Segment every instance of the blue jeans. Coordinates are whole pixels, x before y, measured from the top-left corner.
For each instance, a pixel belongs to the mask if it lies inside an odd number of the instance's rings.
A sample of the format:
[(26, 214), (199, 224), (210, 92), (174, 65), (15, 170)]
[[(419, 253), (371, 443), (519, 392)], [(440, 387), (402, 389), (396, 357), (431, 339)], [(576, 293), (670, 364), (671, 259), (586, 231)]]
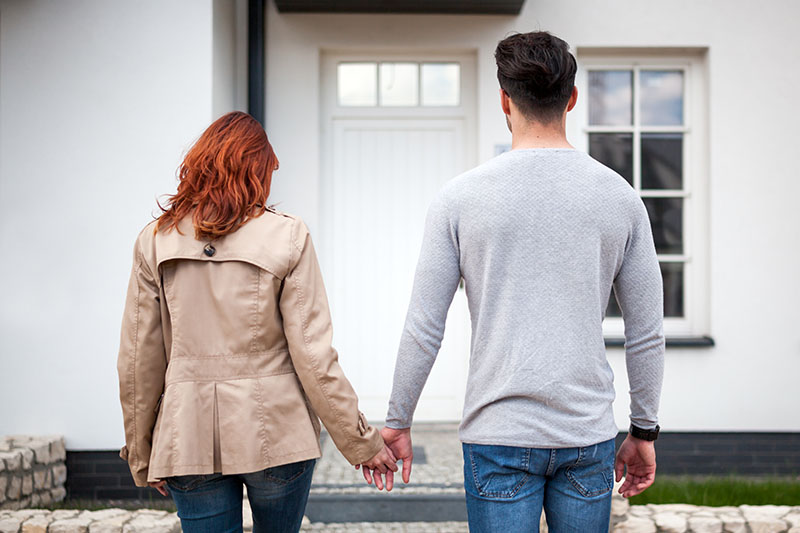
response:
[(551, 533), (607, 533), (609, 526), (611, 498), (613, 487), (615, 444), (614, 439), (590, 446), (578, 448), (546, 449), (470, 444), (463, 444), (465, 484), (470, 533), (538, 533), (540, 516), (544, 506), (548, 528)]
[(231, 475), (214, 474), (177, 476), (165, 479), (175, 502), (183, 533), (238, 533), (243, 531), (242, 518), (243, 485), (247, 485), (247, 495), (252, 509), (254, 533), (296, 533), (300, 529), (310, 489), (315, 459), (270, 468), (254, 473)]

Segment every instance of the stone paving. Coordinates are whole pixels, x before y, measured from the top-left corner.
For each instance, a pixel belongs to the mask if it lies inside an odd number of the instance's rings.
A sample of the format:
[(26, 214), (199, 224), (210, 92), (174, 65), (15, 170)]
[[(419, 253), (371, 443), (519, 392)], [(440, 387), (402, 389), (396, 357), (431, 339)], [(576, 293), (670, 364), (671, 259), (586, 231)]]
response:
[[(415, 426), (412, 432), (413, 445), (415, 449), (424, 449), (424, 463), (421, 457), (415, 457), (412, 467), (411, 483), (406, 486), (398, 473), (395, 477), (395, 484), (392, 494), (396, 492), (406, 494), (446, 493), (463, 494), (463, 466), (460, 442), (457, 435), (457, 424), (436, 424)], [(365, 483), (362, 473), (349, 464), (338, 451), (330, 438), (324, 438), (322, 444), (322, 456), (315, 469), (311, 494), (376, 493), (376, 488)]]
[[(679, 504), (671, 505), (653, 505), (628, 507), (626, 501), (615, 501), (613, 512), (615, 516), (614, 533), (800, 533), (800, 507), (776, 506), (700, 507)], [(37, 510), (0, 511), (0, 533), (180, 533), (180, 523), (175, 513), (150, 510), (128, 511), (120, 509), (108, 509), (99, 511), (61, 510), (57, 511)], [(341, 533), (467, 533), (468, 529), (466, 522), (368, 522), (331, 524), (309, 522), (305, 519), (301, 532)], [(249, 507), (244, 503), (244, 531), (253, 531)]]
[[(626, 500), (616, 495), (612, 501), (612, 520), (614, 533), (800, 533), (800, 507), (778, 506), (701, 507), (686, 505), (660, 505), (630, 506)], [(165, 511), (108, 509), (100, 511), (59, 510), (55, 511), (28, 509), (17, 511), (0, 511), (0, 533), (180, 533), (180, 523), (176, 514)], [(414, 445), (423, 451), (414, 463), (411, 484), (406, 486), (399, 480), (391, 494), (382, 493), (389, 499), (394, 494), (419, 494), (436, 493), (463, 494), (463, 476), (461, 450), (454, 424), (415, 427), (413, 433)], [(326, 438), (323, 442), (323, 458), (318, 462), (312, 487), (313, 494), (356, 494), (377, 493), (376, 489), (365, 484), (361, 473), (353, 468), (336, 450), (332, 442)], [(305, 519), (301, 532), (339, 533), (467, 533), (467, 522), (400, 522), (312, 523)], [(245, 498), (243, 512), (245, 531), (252, 531), (252, 519), (249, 506)]]

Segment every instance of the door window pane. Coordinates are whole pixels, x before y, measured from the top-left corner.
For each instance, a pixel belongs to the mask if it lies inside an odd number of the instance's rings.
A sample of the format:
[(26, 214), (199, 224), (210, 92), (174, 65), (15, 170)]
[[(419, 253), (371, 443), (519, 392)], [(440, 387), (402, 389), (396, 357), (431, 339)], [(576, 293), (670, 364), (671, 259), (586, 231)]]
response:
[(684, 300), (683, 296), (684, 290), (684, 264), (679, 262), (661, 262), (661, 267), (664, 289), (664, 313), (665, 317), (684, 317)]
[(641, 110), (641, 124), (647, 126), (683, 125), (683, 71), (666, 71), (644, 70), (640, 74), (641, 90), (640, 94)]
[(646, 189), (682, 189), (683, 134), (678, 133), (642, 133), (641, 138), (641, 188)]
[(628, 133), (591, 133), (589, 136), (589, 153), (593, 158), (614, 170), (624, 178), (631, 184), (633, 184), (633, 151), (632, 134)]
[(651, 224), (656, 250), (658, 254), (683, 254), (683, 225), (682, 221), (683, 207), (683, 198), (644, 198), (643, 201), (647, 209)]
[(338, 98), (340, 106), (377, 106), (377, 63), (339, 63), (337, 70)]
[(423, 63), (421, 66), (422, 106), (458, 106), (460, 103), (460, 65), (457, 63)]
[(419, 87), (418, 78), (418, 63), (380, 63), (380, 106), (414, 106), (418, 105), (418, 91)]
[(632, 124), (632, 82), (633, 78), (632, 71), (626, 70), (619, 71), (589, 71), (589, 125), (612, 125), (623, 126)]

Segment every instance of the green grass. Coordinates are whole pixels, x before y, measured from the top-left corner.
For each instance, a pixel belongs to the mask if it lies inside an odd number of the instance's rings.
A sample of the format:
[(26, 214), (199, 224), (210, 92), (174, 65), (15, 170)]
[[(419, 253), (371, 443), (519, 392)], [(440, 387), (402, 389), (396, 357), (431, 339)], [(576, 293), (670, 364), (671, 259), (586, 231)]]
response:
[(733, 477), (713, 477), (695, 478), (668, 476), (657, 476), (654, 484), (643, 493), (630, 499), (631, 505), (679, 503), (707, 506), (770, 505), (781, 505), (800, 506), (800, 478), (755, 478)]

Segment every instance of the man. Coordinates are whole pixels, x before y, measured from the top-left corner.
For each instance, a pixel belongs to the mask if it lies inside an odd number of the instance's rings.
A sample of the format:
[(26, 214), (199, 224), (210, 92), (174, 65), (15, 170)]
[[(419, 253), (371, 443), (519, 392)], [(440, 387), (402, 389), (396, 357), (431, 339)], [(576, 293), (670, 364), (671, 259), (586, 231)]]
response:
[[(570, 146), (565, 135), (566, 114), (576, 105), (575, 60), (564, 41), (545, 32), (512, 35), (499, 43), (495, 52), (502, 108), (512, 135), (512, 150), (454, 179), (443, 188), (430, 207), (411, 300), (397, 358), (393, 389), (383, 436), (398, 459), (403, 459), (403, 480), (408, 483), (413, 459), (410, 432), (413, 412), (442, 341), (448, 308), (461, 279), (465, 282), (472, 323), (472, 343), (466, 399), (459, 435), (463, 443), (465, 486), (471, 532), (537, 531), (542, 505), (551, 531), (600, 532), (608, 529), (614, 470), (618, 482), (628, 469), (620, 491), (626, 498), (643, 492), (654, 481), (657, 414), (663, 371), (662, 282), (647, 213), (640, 198), (621, 176)], [(605, 355), (602, 324), (612, 286), (624, 316), (627, 368), (631, 389), (631, 429), (614, 460), (613, 374)]]

